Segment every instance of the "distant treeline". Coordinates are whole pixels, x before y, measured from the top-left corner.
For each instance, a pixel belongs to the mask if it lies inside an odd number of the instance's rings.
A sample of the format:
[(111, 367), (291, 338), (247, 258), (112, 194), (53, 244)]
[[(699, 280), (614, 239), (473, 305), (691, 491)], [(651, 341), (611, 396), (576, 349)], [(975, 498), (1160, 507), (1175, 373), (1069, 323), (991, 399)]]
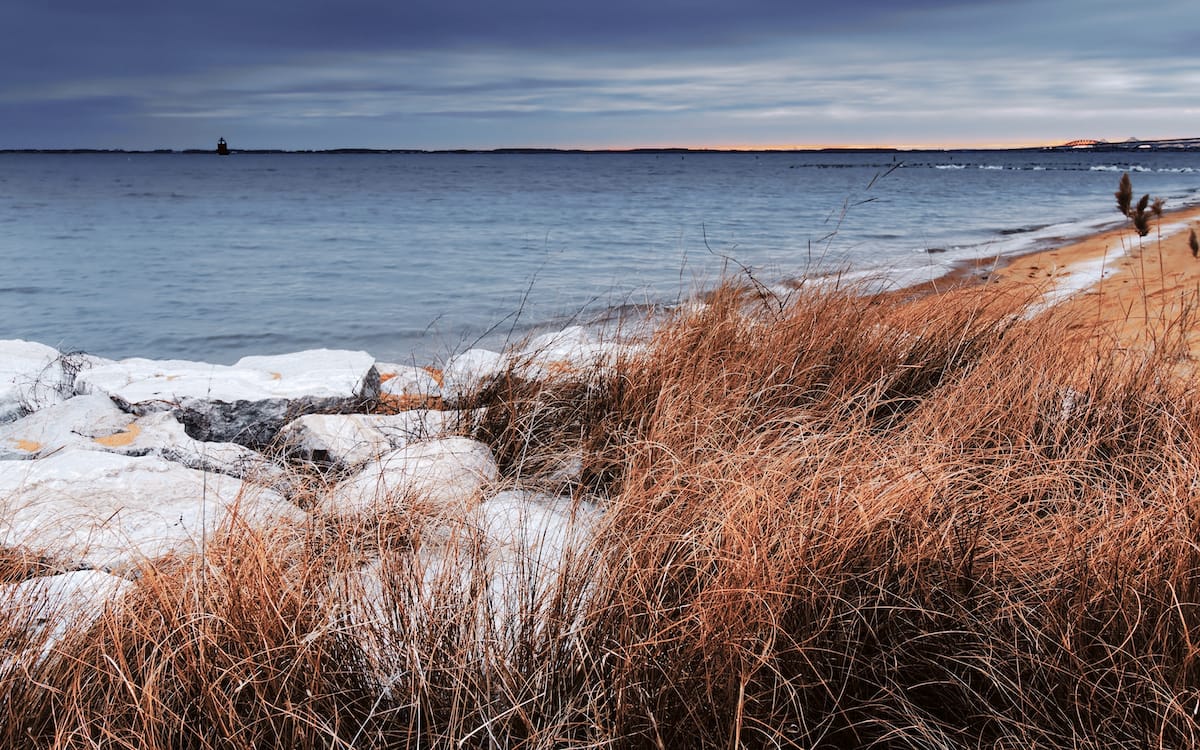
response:
[[(302, 149), (230, 149), (230, 153), (251, 154), (530, 154), (658, 154), (733, 153), (767, 154), (772, 153), (943, 153), (966, 152), (985, 150), (1001, 152), (1090, 151), (1187, 151), (1200, 150), (1200, 138), (1165, 140), (1081, 143), (1077, 142), (1056, 146), (1037, 146), (995, 149), (961, 148), (933, 149), (908, 149), (877, 147), (866, 148), (762, 149), (674, 148), (590, 149), (528, 148), (468, 149), (387, 149), (365, 148)], [(215, 149), (111, 149), (67, 148), (63, 149), (0, 149), (0, 153), (64, 154), (215, 154)]]

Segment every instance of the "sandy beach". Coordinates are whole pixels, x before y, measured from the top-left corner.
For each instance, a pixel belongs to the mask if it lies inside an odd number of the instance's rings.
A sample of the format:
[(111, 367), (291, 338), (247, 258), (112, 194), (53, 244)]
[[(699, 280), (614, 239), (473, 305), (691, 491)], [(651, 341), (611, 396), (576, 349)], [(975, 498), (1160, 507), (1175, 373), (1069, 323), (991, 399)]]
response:
[(799, 288), (785, 300), (729, 283), (667, 317), (647, 342), (603, 341), (581, 325), (546, 334), (503, 352), (468, 349), (436, 372), (342, 349), (244, 357), (231, 365), (65, 354), (38, 342), (7, 341), (8, 415), (0, 423), (0, 590), (0, 746), (53, 748), (128, 747), (462, 747), (487, 734), (495, 747), (1101, 747), (1198, 747), (1196, 499), (1200, 476), (1200, 418), (1192, 375), (1200, 341), (1188, 324), (1200, 296), (1200, 264), (1187, 245), (1200, 210), (1170, 213), (1141, 240), (1127, 227), (869, 300), (853, 288)]
[(1005, 260), (986, 280), (1012, 289), (1015, 294), (1030, 295), (1030, 310), (1037, 311), (1052, 307), (1074, 319), (1069, 329), (1094, 338), (1096, 344), (1133, 349), (1168, 342), (1178, 349), (1175, 353), (1182, 365), (1190, 367), (1200, 354), (1200, 333), (1186, 326), (1200, 301), (1200, 259), (1194, 258), (1188, 244), (1189, 229), (1200, 229), (1200, 206), (1166, 213), (1160, 223), (1152, 224), (1150, 234), (1140, 239), (1129, 224), (1043, 251)]

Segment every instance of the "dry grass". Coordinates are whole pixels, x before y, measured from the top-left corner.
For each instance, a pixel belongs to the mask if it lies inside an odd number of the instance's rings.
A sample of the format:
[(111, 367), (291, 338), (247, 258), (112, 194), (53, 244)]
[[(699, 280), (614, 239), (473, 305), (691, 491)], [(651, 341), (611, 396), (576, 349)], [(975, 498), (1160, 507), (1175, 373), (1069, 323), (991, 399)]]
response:
[[(411, 747), (1180, 748), (1200, 745), (1200, 500), (1200, 412), (1194, 386), (1173, 376), (1169, 358), (1095, 347), (1093, 336), (1063, 337), (1072, 322), (1053, 312), (1026, 320), (1021, 300), (989, 292), (913, 301), (810, 291), (780, 308), (728, 287), (661, 329), (646, 352), (575, 384), (531, 383), (511, 373), (481, 390), (473, 404), (488, 409), (479, 435), (492, 445), (509, 480), (528, 483), (566, 457), (582, 457), (583, 475), (558, 486), (606, 509), (592, 547), (576, 549), (554, 585), (540, 585), (533, 566), (507, 581), (525, 602), (517, 612), (498, 611), (482, 549), (464, 527), (447, 543), (426, 521), (407, 513), (362, 526), (315, 520), (307, 538), (270, 539), (239, 531), (210, 546), (207, 561), (185, 560), (144, 573), (133, 596), (44, 661), (10, 665), (0, 693), (0, 743), (16, 747)], [(350, 586), (371, 559), (375, 583)], [(437, 566), (430, 550), (459, 549)]]

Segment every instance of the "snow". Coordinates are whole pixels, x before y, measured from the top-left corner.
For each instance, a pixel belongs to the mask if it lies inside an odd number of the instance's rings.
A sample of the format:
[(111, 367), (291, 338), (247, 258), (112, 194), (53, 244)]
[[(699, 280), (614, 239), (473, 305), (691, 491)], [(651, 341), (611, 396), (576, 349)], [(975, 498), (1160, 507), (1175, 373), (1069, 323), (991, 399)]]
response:
[(35, 461), (0, 461), (0, 545), (21, 546), (57, 559), (76, 561), (87, 567), (124, 571), (170, 554), (186, 554), (200, 548), (238, 508), (238, 520), (264, 530), (279, 524), (302, 523), (306, 514), (274, 492), (261, 488), (245, 489), (242, 480), (219, 474), (206, 474), (154, 456), (130, 457), (89, 450), (67, 450)]

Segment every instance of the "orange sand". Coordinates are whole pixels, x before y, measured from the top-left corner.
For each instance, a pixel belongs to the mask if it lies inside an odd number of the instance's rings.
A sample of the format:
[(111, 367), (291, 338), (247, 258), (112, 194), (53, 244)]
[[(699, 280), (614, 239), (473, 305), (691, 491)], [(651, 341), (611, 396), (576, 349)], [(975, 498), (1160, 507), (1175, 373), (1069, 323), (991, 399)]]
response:
[[(999, 268), (990, 281), (1043, 294), (1050, 302), (1080, 316), (1077, 328), (1089, 330), (1096, 338), (1129, 349), (1169, 346), (1182, 363), (1200, 362), (1200, 327), (1193, 324), (1200, 305), (1200, 259), (1194, 258), (1188, 245), (1189, 229), (1200, 231), (1200, 207), (1164, 214), (1160, 228), (1170, 234), (1159, 239), (1159, 225), (1153, 222), (1149, 236), (1138, 238), (1131, 226), (1100, 233), (1055, 249), (1016, 258)], [(1090, 273), (1071, 279), (1082, 268), (1089, 269), (1094, 283), (1081, 287)], [(1068, 295), (1061, 293), (1063, 284), (1080, 290)], [(1100, 263), (1108, 278), (1098, 279)]]

